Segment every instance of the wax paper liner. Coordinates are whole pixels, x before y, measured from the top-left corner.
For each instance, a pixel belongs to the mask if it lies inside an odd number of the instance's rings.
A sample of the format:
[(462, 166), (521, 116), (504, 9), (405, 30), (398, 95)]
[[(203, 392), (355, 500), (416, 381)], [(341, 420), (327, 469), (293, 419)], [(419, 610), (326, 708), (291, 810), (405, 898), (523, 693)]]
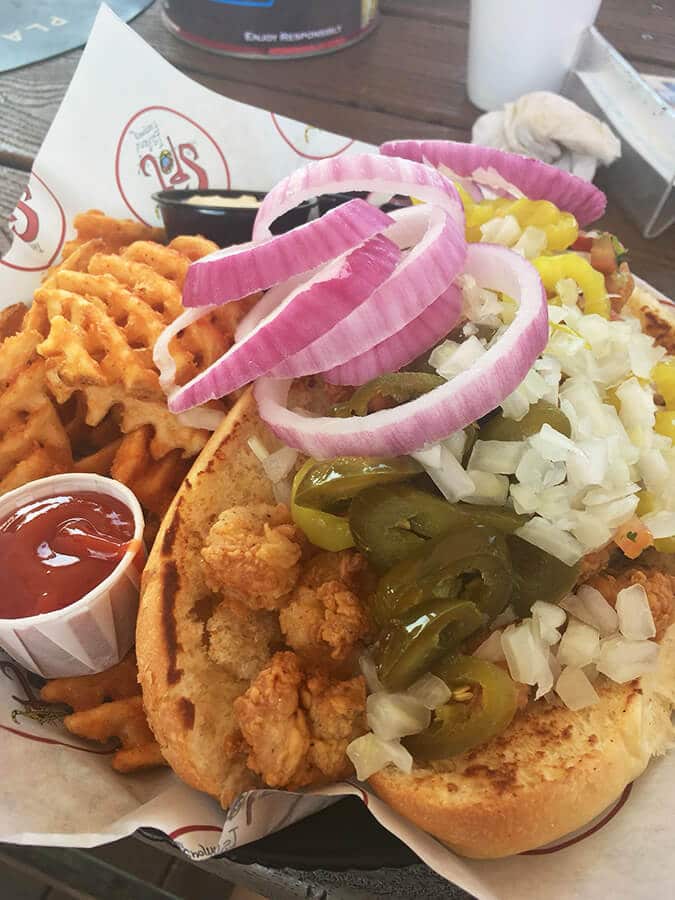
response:
[[(654, 760), (645, 775), (579, 833), (533, 853), (488, 863), (461, 859), (397, 814), (358, 784), (346, 782), (306, 795), (264, 790), (243, 795), (226, 814), (214, 800), (185, 786), (167, 769), (131, 776), (117, 775), (110, 766), (110, 751), (72, 737), (37, 696), (37, 681), (9, 659), (0, 656), (0, 842), (87, 847), (118, 839), (142, 827), (158, 829), (175, 841), (189, 857), (199, 860), (238, 846), (284, 827), (348, 793), (360, 797), (374, 816), (440, 874), (484, 900), (533, 900), (547, 896), (562, 900), (604, 900), (609, 896), (653, 899), (675, 895), (675, 871), (671, 861), (675, 758)], [(160, 187), (227, 187), (265, 189), (306, 160), (373, 148), (216, 95), (177, 72), (103, 6), (83, 57), (61, 107), (39, 153), (25, 193), (13, 215), (14, 243), (0, 266), (0, 304), (30, 298), (46, 268), (57, 259), (76, 212), (92, 207), (155, 224), (160, 220), (149, 195)]]

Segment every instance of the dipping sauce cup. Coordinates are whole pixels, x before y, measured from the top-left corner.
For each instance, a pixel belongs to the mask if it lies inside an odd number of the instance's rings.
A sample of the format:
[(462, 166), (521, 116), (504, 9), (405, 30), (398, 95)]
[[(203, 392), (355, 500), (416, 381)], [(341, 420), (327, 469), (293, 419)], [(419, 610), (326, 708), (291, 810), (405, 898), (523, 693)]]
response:
[[(126, 486), (112, 479), (93, 474), (64, 474), (49, 477), (28, 483), (0, 497), (0, 526), (11, 516), (31, 504), (72, 495), (99, 495), (103, 507), (106, 499), (129, 510), (131, 538), (122, 544), (122, 555), (106, 576), (77, 599), (69, 599), (64, 607), (19, 618), (0, 618), (0, 647), (27, 669), (46, 678), (77, 676), (103, 671), (121, 660), (134, 643), (140, 579), (146, 556), (143, 540), (144, 518), (138, 499)], [(78, 541), (92, 537), (85, 531), (83, 535), (78, 518), (66, 523), (65, 540)], [(56, 553), (46, 565), (57, 566), (78, 558)], [(50, 553), (49, 543), (37, 546), (37, 557)], [(11, 564), (10, 550), (4, 560), (0, 554), (0, 569)], [(106, 543), (97, 533), (91, 540)], [(73, 573), (77, 579), (77, 562), (73, 562)], [(20, 529), (16, 534), (14, 547), (21, 534)], [(22, 520), (30, 522), (25, 513)]]

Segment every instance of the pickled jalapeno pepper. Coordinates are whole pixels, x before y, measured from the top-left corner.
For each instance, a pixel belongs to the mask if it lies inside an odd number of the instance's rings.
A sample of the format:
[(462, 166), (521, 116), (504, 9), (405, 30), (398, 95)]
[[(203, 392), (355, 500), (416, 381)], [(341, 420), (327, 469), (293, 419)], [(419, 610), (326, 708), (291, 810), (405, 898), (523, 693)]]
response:
[(328, 461), (309, 460), (303, 465), (294, 478), (291, 499), (291, 513), (293, 521), (305, 534), (312, 544), (322, 549), (336, 552), (354, 545), (348, 517), (339, 514), (339, 507), (351, 499), (368, 486), (399, 481), (420, 473), (422, 467), (410, 457), (389, 458), (367, 457), (339, 457)]
[(438, 657), (457, 649), (463, 640), (487, 623), (489, 617), (480, 611), (474, 602), (462, 600), (449, 603), (442, 599), (433, 600), (417, 605), (400, 616), (393, 619), (386, 626), (375, 650), (375, 658), (379, 678), (387, 690), (395, 691), (404, 690), (419, 677), (429, 670)]
[(498, 530), (482, 525), (476, 525), (465, 530), (451, 532), (428, 541), (415, 555), (397, 564), (381, 578), (376, 592), (370, 600), (371, 610), (377, 623), (383, 625), (391, 619), (398, 618), (413, 607), (432, 600), (454, 601), (469, 600), (491, 619), (500, 613), (510, 600), (512, 579), (509, 553), (504, 536)]
[(433, 673), (442, 679), (453, 692), (453, 699), (434, 711), (430, 725), (424, 732), (403, 739), (407, 748), (417, 759), (430, 760), (452, 757), (488, 741), (505, 730), (513, 719), (517, 706), (517, 690), (515, 684), (504, 670), (490, 662), (473, 657), (458, 656), (444, 659), (432, 667)]
[(514, 535), (508, 535), (507, 540), (513, 570), (512, 574), (513, 586), (511, 602), (517, 615), (521, 617), (530, 616), (530, 608), (535, 601), (539, 600), (551, 603), (557, 603), (572, 590), (579, 577), (580, 564), (569, 566), (544, 551)]
[(333, 415), (338, 417), (363, 416), (369, 413), (371, 404), (376, 404), (381, 408), (383, 400), (388, 407), (390, 400), (395, 405), (401, 404), (414, 399), (445, 383), (446, 379), (434, 374), (422, 372), (399, 372), (381, 376), (370, 381), (358, 388), (350, 399), (333, 407)]
[(541, 399), (531, 406), (527, 414), (518, 421), (504, 417), (502, 413), (498, 413), (481, 425), (478, 437), (482, 440), (507, 441), (521, 441), (539, 432), (544, 424), (548, 424), (554, 429), (567, 437), (571, 436), (571, 424), (565, 415), (557, 406)]
[(458, 503), (452, 504), (439, 497), (408, 484), (380, 485), (366, 489), (355, 498), (351, 506), (349, 516), (351, 531), (356, 545), (377, 571), (383, 572), (420, 550), (429, 539), (438, 537), (454, 529), (467, 529), (478, 524), (487, 525), (506, 533), (511, 533), (524, 524), (528, 517), (518, 515), (510, 509)]

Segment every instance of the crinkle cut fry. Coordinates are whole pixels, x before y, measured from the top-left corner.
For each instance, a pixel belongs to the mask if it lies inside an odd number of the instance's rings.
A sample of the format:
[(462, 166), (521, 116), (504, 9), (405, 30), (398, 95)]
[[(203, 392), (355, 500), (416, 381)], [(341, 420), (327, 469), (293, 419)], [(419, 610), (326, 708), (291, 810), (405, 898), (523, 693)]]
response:
[(122, 747), (113, 754), (112, 765), (119, 772), (131, 772), (141, 769), (165, 764), (158, 746), (147, 723), (143, 707), (140, 685), (137, 680), (137, 664), (133, 650), (116, 665), (100, 673), (84, 676), (56, 679), (46, 682), (41, 691), (41, 699), (51, 703), (64, 703), (75, 711), (64, 718), (64, 725), (72, 733), (83, 738), (103, 743), (117, 737)]

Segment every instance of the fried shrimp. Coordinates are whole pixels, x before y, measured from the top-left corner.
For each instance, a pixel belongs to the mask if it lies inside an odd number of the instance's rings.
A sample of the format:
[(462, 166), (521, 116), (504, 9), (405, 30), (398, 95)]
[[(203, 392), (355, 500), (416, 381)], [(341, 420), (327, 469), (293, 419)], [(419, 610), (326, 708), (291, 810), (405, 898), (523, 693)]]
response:
[(369, 632), (369, 620), (359, 599), (342, 581), (330, 580), (315, 588), (297, 587), (287, 607), (280, 611), (280, 626), (289, 646), (304, 658), (320, 662), (328, 656), (334, 661), (343, 661), (352, 653), (357, 643), (365, 639)]
[(233, 594), (252, 609), (277, 609), (284, 606), (299, 577), (299, 563), (302, 551), (302, 536), (298, 529), (291, 523), (287, 507), (282, 504), (275, 506), (260, 504), (248, 507), (233, 507), (222, 512), (211, 528), (201, 553), (205, 564), (205, 574), (208, 587), (216, 593)]
[(242, 680), (252, 680), (268, 662), (272, 654), (271, 645), (281, 643), (281, 637), (278, 619), (274, 612), (253, 610), (241, 603), (226, 599), (218, 605), (206, 624), (206, 631), (208, 643), (208, 655), (213, 662), (224, 667), (236, 678)]
[(333, 681), (324, 673), (305, 673), (295, 652), (282, 652), (276, 654), (244, 694), (234, 701), (234, 711), (243, 736), (250, 749), (247, 762), (248, 768), (261, 775), (267, 785), (294, 789), (311, 784), (329, 782), (349, 774), (353, 769), (344, 752), (350, 741), (365, 731), (365, 682), (361, 676), (345, 681)]

